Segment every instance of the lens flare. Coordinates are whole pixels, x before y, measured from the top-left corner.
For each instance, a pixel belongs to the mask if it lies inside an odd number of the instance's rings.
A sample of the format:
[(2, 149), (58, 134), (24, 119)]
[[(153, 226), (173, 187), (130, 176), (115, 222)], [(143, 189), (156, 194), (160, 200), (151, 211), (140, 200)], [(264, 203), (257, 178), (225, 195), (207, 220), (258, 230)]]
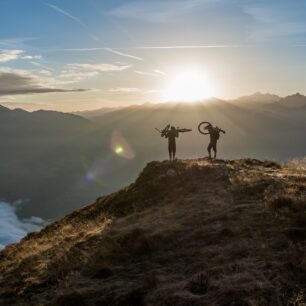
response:
[(82, 156), (82, 164), (85, 172), (84, 177), (85, 182), (89, 184), (95, 183), (108, 188), (109, 186), (108, 179), (117, 167), (113, 165), (114, 159), (117, 159), (119, 157), (125, 159), (131, 160), (136, 156), (131, 146), (123, 136), (118, 131), (114, 131), (111, 135), (111, 149), (107, 153), (103, 149), (100, 154), (90, 158)]
[(93, 172), (89, 172), (85, 175), (85, 179), (87, 182), (91, 182), (95, 180), (96, 176)]
[(120, 132), (116, 131), (115, 130), (112, 134), (111, 139), (111, 146), (112, 150), (115, 154), (119, 156), (130, 160), (135, 158), (135, 154), (131, 146), (127, 141), (121, 134)]
[(117, 146), (115, 149), (115, 153), (119, 155), (123, 154), (124, 150), (121, 146)]
[(102, 181), (102, 177), (107, 174), (109, 170), (108, 166), (109, 164), (109, 160), (108, 162), (107, 157), (100, 155), (102, 156), (96, 156), (96, 158), (94, 161), (90, 160), (84, 156), (82, 156), (82, 164), (85, 172), (84, 179), (87, 183), (96, 183), (100, 185), (105, 185), (105, 182)]

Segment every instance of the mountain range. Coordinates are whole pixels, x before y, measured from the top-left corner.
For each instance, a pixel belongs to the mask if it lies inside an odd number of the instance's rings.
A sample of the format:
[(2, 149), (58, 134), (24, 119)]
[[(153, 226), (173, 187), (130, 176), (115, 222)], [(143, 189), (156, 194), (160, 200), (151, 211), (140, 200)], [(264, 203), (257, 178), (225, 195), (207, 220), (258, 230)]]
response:
[(0, 123), (1, 155), (0, 172), (2, 182), (0, 186), (0, 198), (11, 203), (22, 201), (18, 214), (25, 217), (37, 216), (47, 219), (57, 218), (102, 194), (112, 192), (135, 179), (142, 167), (150, 160), (163, 160), (168, 158), (166, 139), (160, 137), (155, 128), (161, 129), (169, 123), (177, 126), (193, 129), (191, 133), (181, 133), (177, 141), (177, 158), (204, 157), (209, 138), (198, 133), (197, 128), (199, 122), (208, 121), (226, 130), (226, 135), (222, 135), (219, 144), (219, 156), (225, 158), (250, 157), (284, 161), (292, 158), (305, 156), (306, 140), (304, 136), (306, 108), (306, 97), (299, 94), (277, 99), (275, 95), (257, 93), (234, 101), (212, 99), (196, 103), (167, 103), (134, 105), (74, 114), (46, 111), (27, 112), (21, 109), (10, 110), (4, 107), (0, 107)]

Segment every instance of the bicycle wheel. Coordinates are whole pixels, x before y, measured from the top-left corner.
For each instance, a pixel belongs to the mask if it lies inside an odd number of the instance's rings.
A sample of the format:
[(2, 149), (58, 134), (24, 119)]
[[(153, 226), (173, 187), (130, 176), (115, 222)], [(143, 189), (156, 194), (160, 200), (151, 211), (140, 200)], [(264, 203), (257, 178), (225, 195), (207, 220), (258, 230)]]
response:
[(210, 134), (209, 133), (207, 130), (206, 131), (204, 125), (207, 126), (207, 125), (211, 125), (211, 123), (209, 122), (204, 122), (206, 121), (202, 122), (198, 125), (198, 130), (201, 134), (206, 135)]

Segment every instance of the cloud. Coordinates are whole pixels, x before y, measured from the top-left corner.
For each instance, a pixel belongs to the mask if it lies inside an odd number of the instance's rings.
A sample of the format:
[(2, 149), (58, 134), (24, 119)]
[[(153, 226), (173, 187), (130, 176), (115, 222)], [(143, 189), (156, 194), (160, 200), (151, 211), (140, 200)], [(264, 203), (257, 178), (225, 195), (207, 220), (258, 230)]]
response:
[(155, 89), (147, 90), (139, 88), (127, 87), (119, 87), (117, 88), (112, 88), (108, 90), (109, 92), (116, 93), (134, 94), (140, 94), (138, 93), (147, 94), (155, 94), (161, 92), (158, 90), (153, 90)]
[(51, 68), (41, 64), (37, 62), (31, 61), (30, 62), (31, 64), (38, 67), (43, 68), (41, 69), (49, 71), (53, 71), (55, 70)]
[(52, 72), (49, 70), (41, 69), (43, 70), (39, 70), (38, 73), (44, 76), (47, 76), (48, 77), (52, 75)]
[(151, 72), (146, 72), (138, 70), (133, 71), (137, 74), (147, 76), (157, 77), (161, 75), (164, 76), (168, 75), (164, 72), (160, 70), (156, 69), (155, 69)]
[(24, 55), (25, 51), (24, 50), (14, 49), (0, 49), (0, 62), (9, 62), (9, 61), (21, 59), (24, 60), (40, 59), (43, 58), (39, 55)]
[(37, 60), (42, 58), (42, 56), (38, 55), (33, 55), (35, 56), (31, 55), (25, 55), (27, 56), (23, 56), (20, 58), (27, 60), (31, 60), (36, 59)]
[(156, 69), (152, 70), (157, 74), (159, 74), (163, 76), (164, 76), (168, 75), (164, 72), (160, 70)]
[(96, 51), (107, 51), (111, 53), (125, 57), (127, 57), (135, 60), (144, 61), (144, 59), (140, 57), (139, 57), (129, 54), (120, 51), (119, 52), (117, 48), (113, 49), (114, 48), (100, 47), (98, 48), (79, 48), (63, 49), (58, 51), (78, 52)]
[(16, 59), (21, 58), (21, 54), (25, 51), (19, 50), (0, 50), (0, 62), (6, 62), (11, 61)]
[(0, 68), (0, 96), (27, 94), (49, 93), (58, 92), (78, 92), (87, 91), (87, 89), (69, 89), (55, 88), (47, 86), (41, 83), (38, 77), (34, 76), (34, 75), (22, 70), (17, 70), (9, 68)]
[(143, 61), (145, 60), (141, 58), (136, 56), (121, 52), (117, 50), (109, 48), (105, 48), (105, 50), (110, 52), (114, 54), (120, 55), (121, 56), (126, 57), (137, 60), (142, 61)]
[[(45, 5), (61, 14), (71, 19), (80, 25), (84, 28), (89, 31), (89, 27), (81, 20), (75, 16), (66, 11), (59, 7), (58, 6), (47, 3), (45, 3)], [(93, 34), (89, 33), (89, 36), (93, 39), (97, 41), (99, 40), (99, 38)]]
[(107, 91), (113, 92), (124, 93), (136, 93), (145, 92), (141, 89), (137, 88), (128, 88), (122, 87), (120, 88), (112, 88)]
[(27, 233), (40, 230), (46, 223), (43, 219), (37, 217), (33, 217), (26, 219), (19, 219), (16, 213), (16, 207), (4, 202), (0, 202), (0, 217), (1, 215), (0, 224), (0, 249), (6, 246), (6, 245), (20, 241)]
[(80, 19), (74, 16), (66, 11), (62, 9), (57, 6), (47, 3), (44, 4), (56, 11), (64, 15), (65, 16), (66, 16), (75, 21), (81, 25), (85, 27), (87, 27)]
[(137, 74), (141, 75), (148, 76), (156, 77), (156, 74), (151, 72), (145, 72), (138, 70), (133, 71)]
[(89, 71), (107, 72), (122, 71), (128, 69), (132, 67), (131, 65), (119, 65), (100, 63), (102, 64), (89, 64), (83, 63), (85, 64), (78, 63), (74, 63), (72, 64), (68, 64), (67, 66), (74, 68), (76, 68), (81, 69)]
[(56, 79), (53, 79), (52, 82), (54, 84), (70, 84), (79, 82), (87, 78), (93, 77), (98, 75), (100, 73), (96, 71), (83, 71), (73, 68), (68, 68), (59, 72), (59, 73)]
[(118, 72), (123, 71), (130, 68), (130, 65), (120, 64), (108, 64), (102, 63), (98, 64), (80, 63), (74, 63), (65, 65), (62, 69), (58, 71), (34, 62), (30, 62), (33, 64), (43, 69), (36, 72), (40, 75), (40, 79), (44, 81), (45, 84), (49, 84), (51, 87), (56, 86), (77, 83), (85, 79), (97, 76), (102, 73), (114, 72)]

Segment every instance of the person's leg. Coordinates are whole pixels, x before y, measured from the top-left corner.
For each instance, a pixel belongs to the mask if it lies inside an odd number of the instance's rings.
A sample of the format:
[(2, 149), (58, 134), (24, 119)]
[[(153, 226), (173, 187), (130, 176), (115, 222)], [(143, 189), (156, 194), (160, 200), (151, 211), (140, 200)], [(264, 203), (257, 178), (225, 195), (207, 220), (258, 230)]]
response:
[(210, 142), (207, 148), (208, 153), (209, 155), (210, 160), (211, 158), (211, 153), (212, 143)]
[(174, 143), (173, 146), (173, 162), (175, 160), (176, 154), (176, 143)]
[(169, 158), (171, 162), (172, 156), (172, 149), (170, 143), (168, 146)]
[(213, 146), (214, 154), (214, 159), (216, 159), (217, 153), (217, 142), (214, 142)]

